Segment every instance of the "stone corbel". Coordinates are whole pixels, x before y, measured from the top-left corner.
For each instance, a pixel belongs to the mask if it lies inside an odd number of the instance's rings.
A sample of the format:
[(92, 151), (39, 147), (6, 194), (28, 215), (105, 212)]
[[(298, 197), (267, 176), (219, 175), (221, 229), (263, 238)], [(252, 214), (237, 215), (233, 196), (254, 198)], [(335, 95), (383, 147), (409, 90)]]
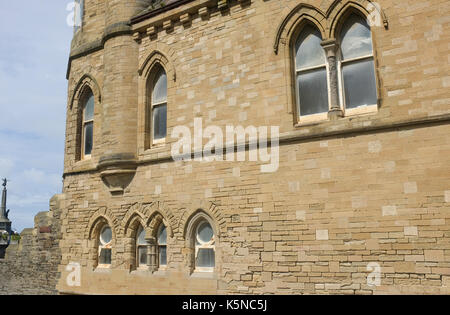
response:
[(340, 106), (339, 97), (338, 79), (337, 62), (337, 57), (336, 57), (339, 46), (335, 39), (330, 39), (322, 42), (321, 45), (325, 51), (329, 67), (328, 66), (330, 85), (330, 108), (328, 114), (329, 120), (335, 120), (343, 116), (343, 112)]
[(100, 170), (100, 174), (101, 178), (104, 183), (109, 189), (110, 193), (114, 195), (119, 195), (123, 194), (125, 190), (129, 185), (133, 179), (136, 172), (137, 165), (135, 160), (131, 159), (109, 159), (105, 160), (101, 160), (99, 163), (98, 168)]

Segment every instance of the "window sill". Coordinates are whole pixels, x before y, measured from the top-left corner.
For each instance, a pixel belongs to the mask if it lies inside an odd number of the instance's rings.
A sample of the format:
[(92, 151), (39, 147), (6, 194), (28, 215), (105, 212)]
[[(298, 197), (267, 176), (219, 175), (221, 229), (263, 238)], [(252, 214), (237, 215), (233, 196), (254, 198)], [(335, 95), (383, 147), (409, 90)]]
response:
[(192, 278), (211, 279), (217, 279), (217, 276), (215, 271), (213, 270), (210, 271), (206, 270), (200, 270), (196, 269), (190, 276)]
[(354, 108), (350, 109), (346, 109), (344, 113), (344, 117), (349, 117), (363, 115), (375, 113), (377, 113), (378, 109), (378, 105), (373, 105), (361, 106)]
[(94, 272), (99, 273), (111, 273), (111, 265), (98, 265), (94, 270)]

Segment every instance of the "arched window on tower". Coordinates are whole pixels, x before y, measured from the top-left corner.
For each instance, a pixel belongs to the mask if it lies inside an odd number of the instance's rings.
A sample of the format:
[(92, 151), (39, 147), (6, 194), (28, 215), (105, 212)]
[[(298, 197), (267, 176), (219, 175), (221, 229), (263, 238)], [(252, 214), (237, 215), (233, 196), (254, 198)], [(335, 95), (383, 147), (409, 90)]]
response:
[(154, 70), (150, 87), (151, 88), (150, 93), (150, 105), (149, 107), (151, 120), (150, 125), (151, 140), (151, 144), (157, 144), (164, 143), (167, 133), (167, 76), (165, 71), (162, 67), (158, 65)]
[(321, 46), (322, 38), (321, 34), (318, 29), (308, 24), (301, 31), (294, 45), (295, 66), (296, 80), (296, 87), (297, 107), (300, 118), (307, 116), (328, 113), (329, 107), (327, 68), (324, 50)]
[(93, 147), (94, 118), (94, 107), (95, 109), (94, 95), (90, 89), (85, 96), (85, 101), (82, 108), (82, 123), (81, 148), (82, 158), (89, 158), (91, 155)]
[(352, 13), (346, 20), (342, 27), (340, 34), (340, 48), (341, 94), (341, 100), (345, 105), (345, 109), (351, 109), (373, 105), (377, 106), (377, 92), (375, 74), (375, 69), (371, 30), (366, 20), (358, 14)]

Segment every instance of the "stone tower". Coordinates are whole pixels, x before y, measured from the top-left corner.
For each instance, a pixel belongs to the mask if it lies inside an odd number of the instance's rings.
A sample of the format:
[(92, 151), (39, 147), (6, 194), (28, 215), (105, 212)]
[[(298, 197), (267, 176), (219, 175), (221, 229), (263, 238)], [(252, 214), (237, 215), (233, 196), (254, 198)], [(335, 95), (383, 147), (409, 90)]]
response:
[(3, 187), (1, 204), (0, 213), (0, 234), (7, 234), (9, 238), (5, 241), (2, 237), (0, 240), (0, 258), (4, 258), (5, 253), (6, 249), (9, 245), (10, 236), (11, 232), (11, 222), (8, 218), (8, 216), (9, 210), (6, 210), (6, 204), (7, 192), (6, 187), (7, 181), (5, 178), (3, 181)]

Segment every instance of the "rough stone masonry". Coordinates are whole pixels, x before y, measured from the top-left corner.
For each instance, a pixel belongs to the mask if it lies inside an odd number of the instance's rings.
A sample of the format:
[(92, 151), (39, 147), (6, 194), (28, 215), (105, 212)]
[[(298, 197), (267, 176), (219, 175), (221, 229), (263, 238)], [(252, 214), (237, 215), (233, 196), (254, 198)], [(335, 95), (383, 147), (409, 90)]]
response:
[[(59, 207), (61, 232), (57, 248), (62, 258), (51, 267), (58, 267), (57, 285), (48, 291), (63, 294), (344, 294), (450, 293), (450, 97), (449, 2), (444, 0), (416, 1), (378, 0), (375, 12), (372, 1), (323, 0), (169, 1), (158, 7), (147, 0), (84, 0), (83, 26), (73, 38), (67, 75), (69, 92), (67, 112), (63, 201)], [(298, 119), (293, 50), (296, 35), (306, 22), (320, 30), (330, 64), (336, 65), (340, 29), (350, 13), (368, 16), (376, 12), (381, 24), (371, 26), (378, 101), (377, 106), (353, 111), (339, 108), (339, 94), (329, 94), (334, 106), (322, 120), (307, 122)], [(193, 128), (194, 118), (202, 118), (205, 125), (279, 126), (279, 169), (272, 173), (260, 173), (261, 161), (209, 162), (175, 161), (171, 158), (172, 130), (179, 125)], [(167, 136), (164, 142), (152, 143), (149, 112), (149, 86), (156, 64), (167, 72)], [(167, 267), (156, 270), (138, 268), (136, 241), (138, 226), (144, 227), (151, 254), (156, 245), (156, 231), (162, 222), (167, 228)], [(209, 273), (196, 270), (195, 218), (206, 217), (213, 227), (215, 240), (215, 266)], [(86, 90), (94, 94), (93, 148), (90, 157), (83, 156), (82, 110)], [(104, 225), (112, 229), (111, 264), (105, 268), (99, 261), (99, 238)], [(79, 286), (67, 281), (71, 274), (66, 268), (71, 262), (81, 265)], [(340, 89), (338, 66), (326, 68), (331, 77), (330, 86)]]

